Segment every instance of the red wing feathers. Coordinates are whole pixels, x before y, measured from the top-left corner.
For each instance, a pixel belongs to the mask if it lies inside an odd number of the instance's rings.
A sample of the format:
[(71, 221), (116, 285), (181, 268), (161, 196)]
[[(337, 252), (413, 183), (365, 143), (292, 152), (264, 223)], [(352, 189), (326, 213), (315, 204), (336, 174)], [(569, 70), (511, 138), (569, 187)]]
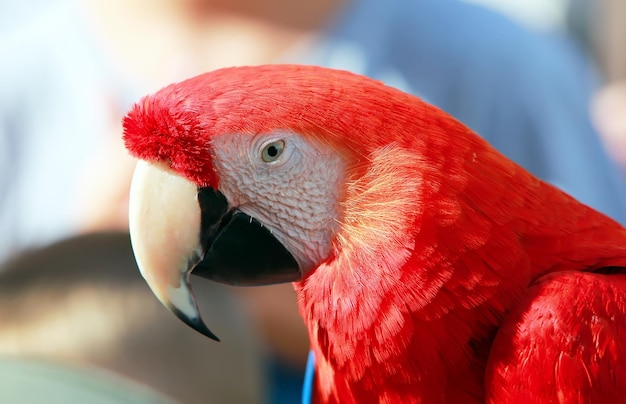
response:
[(543, 277), (532, 286), (523, 301), (505, 319), (495, 339), (488, 362), (486, 378), (486, 394), (489, 402), (498, 403), (596, 403), (623, 402), (626, 398), (626, 316), (626, 274), (609, 275), (581, 272), (558, 272)]

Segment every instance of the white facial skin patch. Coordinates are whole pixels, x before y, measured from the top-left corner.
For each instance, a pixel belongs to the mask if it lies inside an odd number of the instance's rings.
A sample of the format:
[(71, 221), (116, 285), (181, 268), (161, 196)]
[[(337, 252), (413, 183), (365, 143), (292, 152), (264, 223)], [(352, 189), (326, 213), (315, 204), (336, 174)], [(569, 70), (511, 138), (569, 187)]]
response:
[(231, 205), (259, 221), (270, 230), (279, 241), (291, 252), (303, 271), (312, 269), (329, 256), (332, 238), (337, 226), (339, 211), (339, 200), (345, 179), (346, 164), (340, 154), (329, 146), (310, 140), (300, 135), (289, 132), (277, 132), (262, 135), (230, 134), (214, 137), (211, 144), (214, 155), (214, 165), (220, 179), (219, 189), (226, 197)]

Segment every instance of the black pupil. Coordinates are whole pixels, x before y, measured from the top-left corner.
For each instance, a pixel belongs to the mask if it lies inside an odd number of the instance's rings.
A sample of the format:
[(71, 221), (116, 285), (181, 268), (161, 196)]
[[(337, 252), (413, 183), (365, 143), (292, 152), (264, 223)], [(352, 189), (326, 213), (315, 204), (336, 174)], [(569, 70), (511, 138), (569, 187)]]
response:
[(278, 155), (278, 151), (277, 147), (272, 145), (273, 146), (269, 146), (267, 150), (267, 154), (271, 157), (275, 157)]

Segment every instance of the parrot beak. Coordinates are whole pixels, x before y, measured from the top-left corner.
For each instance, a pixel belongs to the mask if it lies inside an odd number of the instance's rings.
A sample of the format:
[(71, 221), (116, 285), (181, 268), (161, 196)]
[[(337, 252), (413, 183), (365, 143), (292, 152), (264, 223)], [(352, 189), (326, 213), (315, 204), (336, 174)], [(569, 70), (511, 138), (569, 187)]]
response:
[(210, 338), (220, 341), (202, 321), (189, 281), (192, 273), (221, 283), (249, 286), (299, 281), (302, 274), (296, 261), (289, 251), (274, 237), (269, 229), (255, 219), (235, 208), (230, 207), (226, 197), (219, 191), (206, 187), (199, 188), (194, 184), (163, 165), (140, 161), (137, 165), (131, 187), (129, 206), (129, 224), (132, 246), (139, 269), (157, 298), (186, 324)]

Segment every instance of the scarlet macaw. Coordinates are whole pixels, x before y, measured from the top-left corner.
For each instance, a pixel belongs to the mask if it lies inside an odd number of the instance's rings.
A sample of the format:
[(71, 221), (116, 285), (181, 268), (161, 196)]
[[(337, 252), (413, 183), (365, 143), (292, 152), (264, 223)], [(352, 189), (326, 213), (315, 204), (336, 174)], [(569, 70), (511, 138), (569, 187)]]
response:
[(144, 277), (158, 298), (190, 326), (214, 338), (201, 319), (189, 287), (190, 273), (225, 283), (248, 286), (293, 281), (316, 359), (315, 400), (323, 403), (616, 402), (626, 397), (626, 300), (626, 230), (611, 219), (582, 204), (513, 163), (453, 117), (415, 97), (359, 75), (317, 67), (286, 65), (221, 69), (171, 85), (137, 102), (124, 120), (124, 137), (128, 150), (140, 160), (131, 188), (131, 235), (136, 257)]

